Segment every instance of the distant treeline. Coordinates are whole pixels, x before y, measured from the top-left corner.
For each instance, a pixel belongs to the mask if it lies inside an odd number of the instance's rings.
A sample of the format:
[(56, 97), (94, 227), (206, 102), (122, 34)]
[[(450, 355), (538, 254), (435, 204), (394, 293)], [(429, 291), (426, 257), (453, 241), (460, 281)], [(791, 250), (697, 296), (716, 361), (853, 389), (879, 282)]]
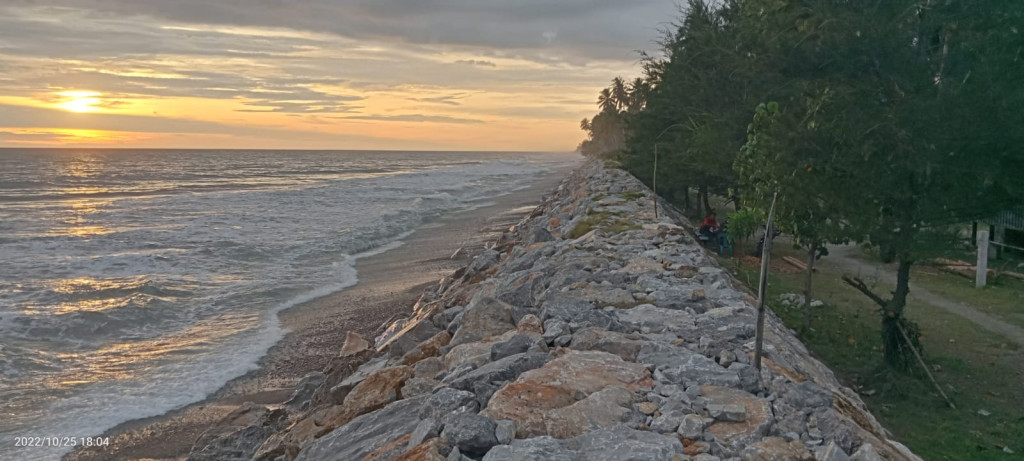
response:
[(629, 83), (617, 77), (599, 96), (600, 113), (580, 124), (589, 136), (578, 148), (586, 156), (614, 159), (650, 185), (657, 150), (657, 192), (699, 214), (706, 210), (708, 193), (722, 194), (735, 201), (737, 225), (765, 212), (774, 193), (778, 193), (777, 220), (808, 252), (811, 265), (825, 243), (858, 242), (876, 246), (899, 265), (895, 290), (878, 296), (862, 284), (858, 288), (880, 305), (888, 362), (901, 368), (909, 365), (905, 337), (916, 343), (916, 327), (903, 318), (911, 265), (955, 244), (955, 225), (1024, 204), (1024, 2), (948, 0), (691, 0), (683, 7), (680, 22), (665, 32), (659, 55), (643, 55), (643, 76)]

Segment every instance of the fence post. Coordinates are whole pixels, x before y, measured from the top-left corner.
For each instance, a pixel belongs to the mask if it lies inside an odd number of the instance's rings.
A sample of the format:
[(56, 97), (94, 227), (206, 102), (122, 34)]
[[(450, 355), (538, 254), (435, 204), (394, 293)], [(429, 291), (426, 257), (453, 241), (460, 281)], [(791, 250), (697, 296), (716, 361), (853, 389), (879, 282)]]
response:
[(980, 230), (978, 233), (977, 240), (976, 287), (980, 288), (986, 286), (987, 270), (989, 247), (989, 232), (986, 230)]

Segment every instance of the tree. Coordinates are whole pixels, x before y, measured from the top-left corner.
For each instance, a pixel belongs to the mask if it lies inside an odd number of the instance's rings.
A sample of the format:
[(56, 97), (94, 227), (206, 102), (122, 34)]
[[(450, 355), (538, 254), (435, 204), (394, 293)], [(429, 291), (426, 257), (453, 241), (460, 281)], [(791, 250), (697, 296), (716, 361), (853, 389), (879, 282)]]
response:
[(628, 107), (630, 97), (624, 80), (620, 77), (615, 77), (612, 81), (610, 89), (611, 95), (614, 102), (616, 110), (620, 111)]

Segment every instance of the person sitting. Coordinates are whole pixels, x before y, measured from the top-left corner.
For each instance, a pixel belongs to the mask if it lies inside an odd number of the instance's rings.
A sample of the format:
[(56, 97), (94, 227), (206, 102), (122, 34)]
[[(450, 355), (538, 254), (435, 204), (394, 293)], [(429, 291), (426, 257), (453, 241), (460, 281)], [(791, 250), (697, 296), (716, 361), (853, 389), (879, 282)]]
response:
[(719, 231), (719, 224), (716, 219), (716, 213), (712, 210), (704, 219), (701, 226), (698, 231), (698, 235), (702, 237), (706, 237), (706, 241), (716, 241), (716, 238)]

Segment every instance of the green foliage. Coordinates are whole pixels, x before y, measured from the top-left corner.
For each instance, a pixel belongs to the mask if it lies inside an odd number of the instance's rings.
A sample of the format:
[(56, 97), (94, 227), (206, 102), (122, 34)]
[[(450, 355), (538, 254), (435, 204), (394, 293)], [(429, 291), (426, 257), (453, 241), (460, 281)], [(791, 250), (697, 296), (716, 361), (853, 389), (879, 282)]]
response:
[[(886, 322), (901, 326), (912, 265), (954, 242), (951, 226), (1016, 206), (1024, 200), (1024, 83), (1022, 64), (1024, 3), (903, 0), (872, 2), (821, 0), (730, 0), (723, 2), (688, 1), (683, 19), (663, 37), (661, 55), (643, 57), (644, 84), (615, 79), (598, 100), (603, 112), (588, 122), (591, 135), (580, 150), (616, 156), (625, 168), (644, 181), (652, 184), (657, 151), (657, 184), (661, 195), (689, 197), (689, 188), (720, 193), (735, 191), (747, 208), (763, 211), (774, 194), (779, 193), (777, 212), (779, 226), (805, 248), (824, 248), (822, 244), (855, 241), (883, 248), (903, 268), (884, 309)], [(887, 348), (902, 349), (899, 339), (887, 328)], [(734, 235), (743, 235), (733, 222)]]
[(743, 209), (736, 212), (730, 213), (727, 220), (728, 226), (728, 231), (731, 236), (741, 241), (745, 240), (751, 236), (756, 231), (763, 226), (767, 219), (766, 215), (759, 210), (751, 209)]

